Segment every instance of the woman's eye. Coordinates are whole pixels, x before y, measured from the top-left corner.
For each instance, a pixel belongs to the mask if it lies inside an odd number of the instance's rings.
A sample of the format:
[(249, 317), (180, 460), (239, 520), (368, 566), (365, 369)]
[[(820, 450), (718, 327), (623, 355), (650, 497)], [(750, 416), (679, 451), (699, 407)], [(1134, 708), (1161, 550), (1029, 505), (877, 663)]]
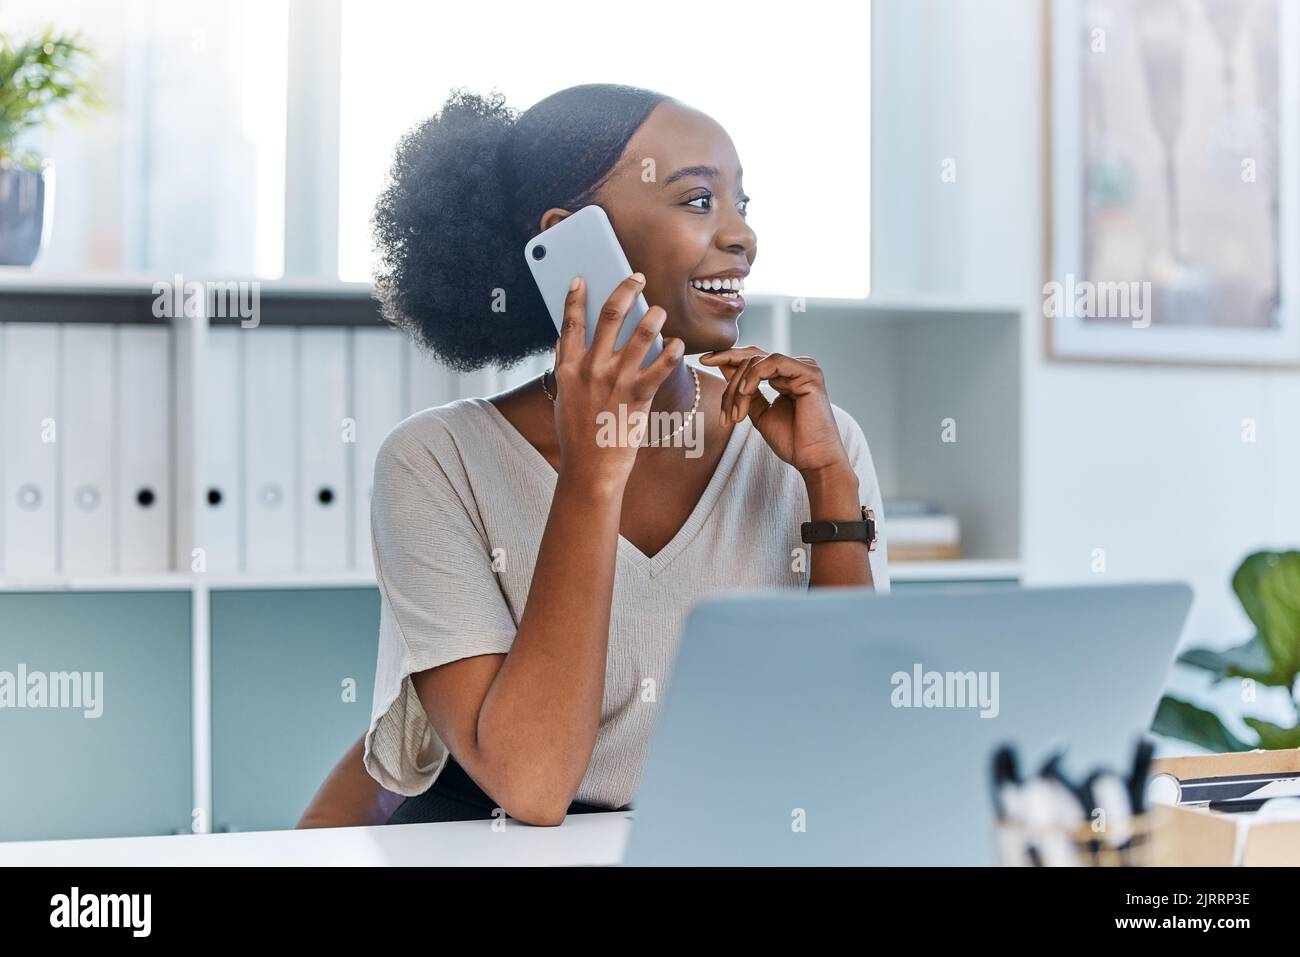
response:
[[(703, 194), (687, 201), (686, 205), (705, 204), (696, 206), (696, 208), (703, 209), (712, 209), (712, 204), (713, 198), (712, 194)], [(735, 204), (743, 216), (747, 215), (749, 201), (751, 197), (745, 196)]]

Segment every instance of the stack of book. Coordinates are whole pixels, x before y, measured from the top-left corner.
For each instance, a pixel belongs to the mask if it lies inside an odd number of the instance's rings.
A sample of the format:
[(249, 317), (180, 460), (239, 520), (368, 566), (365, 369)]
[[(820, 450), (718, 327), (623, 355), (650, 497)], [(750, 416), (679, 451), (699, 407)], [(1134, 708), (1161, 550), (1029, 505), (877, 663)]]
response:
[(1268, 801), (1275, 799), (1300, 800), (1300, 776), (1292, 771), (1276, 773), (1265, 773), (1185, 779), (1179, 782), (1177, 803), (1182, 806), (1196, 806), (1227, 813), (1247, 813), (1260, 810)]
[(931, 561), (954, 560), (960, 558), (960, 537), (957, 517), (943, 511), (936, 503), (917, 500), (895, 500), (883, 503), (882, 532), (887, 541), (890, 561)]

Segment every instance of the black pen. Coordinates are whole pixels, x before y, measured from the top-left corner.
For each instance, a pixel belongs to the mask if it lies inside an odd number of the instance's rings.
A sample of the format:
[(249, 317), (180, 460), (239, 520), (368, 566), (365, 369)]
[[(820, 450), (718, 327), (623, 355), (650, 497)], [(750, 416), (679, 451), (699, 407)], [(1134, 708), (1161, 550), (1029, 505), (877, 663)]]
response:
[(1154, 751), (1154, 743), (1145, 737), (1139, 740), (1134, 756), (1132, 771), (1127, 783), (1132, 811), (1134, 815), (1146, 812), (1146, 788)]

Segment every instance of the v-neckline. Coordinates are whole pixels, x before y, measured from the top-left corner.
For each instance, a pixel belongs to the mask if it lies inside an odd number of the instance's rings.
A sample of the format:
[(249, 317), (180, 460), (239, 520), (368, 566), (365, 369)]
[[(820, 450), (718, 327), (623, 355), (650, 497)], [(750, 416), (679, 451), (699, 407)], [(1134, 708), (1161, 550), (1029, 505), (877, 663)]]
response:
[[(647, 555), (620, 533), (618, 537), (618, 554), (631, 565), (653, 577), (661, 573), (690, 544), (708, 518), (729, 479), (752, 425), (746, 417), (733, 427), (724, 450), (706, 486), (686, 520), (669, 541), (651, 556)], [(548, 484), (553, 492), (559, 473), (538, 449), (532, 445), (491, 401), (480, 397), (471, 397), (466, 400), (487, 413), (497, 424), (507, 440)]]

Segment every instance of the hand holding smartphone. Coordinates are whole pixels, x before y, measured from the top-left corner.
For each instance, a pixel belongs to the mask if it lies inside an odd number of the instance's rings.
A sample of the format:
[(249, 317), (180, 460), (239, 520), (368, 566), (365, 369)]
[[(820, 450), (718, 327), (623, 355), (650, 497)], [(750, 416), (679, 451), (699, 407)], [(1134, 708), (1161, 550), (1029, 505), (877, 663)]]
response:
[(683, 360), (685, 345), (679, 338), (664, 340), (660, 331), (668, 315), (660, 306), (648, 306), (643, 294), (645, 277), (633, 274), (603, 209), (588, 205), (528, 242), (525, 254), (559, 335), (554, 366), (554, 408), (562, 477), (573, 477), (585, 487), (619, 488), (628, 478), (644, 436), (639, 424), (629, 429), (610, 429), (610, 422), (633, 423), (633, 416), (646, 415), (660, 386)]

